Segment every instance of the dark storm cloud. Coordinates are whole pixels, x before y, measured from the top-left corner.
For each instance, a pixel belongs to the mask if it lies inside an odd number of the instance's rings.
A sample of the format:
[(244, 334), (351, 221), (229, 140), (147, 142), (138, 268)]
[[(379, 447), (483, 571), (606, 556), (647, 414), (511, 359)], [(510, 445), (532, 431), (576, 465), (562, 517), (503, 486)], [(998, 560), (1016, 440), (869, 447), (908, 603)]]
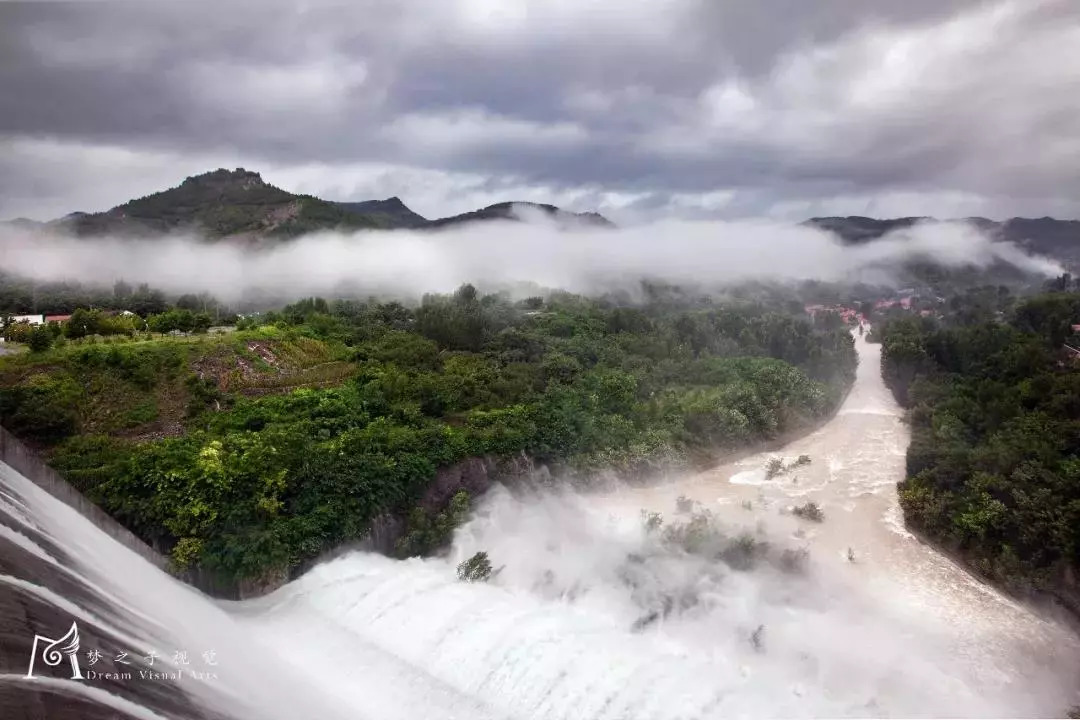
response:
[(997, 4), (950, 1), (658, 0), (649, 3), (467, 0), (405, 3), (369, 0), (355, 3), (0, 3), (0, 140), (19, 149), (0, 158), (0, 213), (11, 215), (32, 184), (52, 184), (31, 166), (42, 143), (62, 144), (89, 175), (91, 156), (101, 148), (165, 157), (241, 159), (251, 167), (295, 168), (316, 163), (325, 169), (321, 187), (346, 187), (338, 168), (375, 164), (443, 180), (442, 197), (477, 196), (496, 186), (576, 193), (574, 202), (615, 202), (603, 193), (639, 195), (625, 206), (662, 213), (681, 194), (738, 193), (725, 207), (753, 215), (790, 203), (817, 203), (837, 197), (953, 196), (989, 206), (1042, 196), (1047, 207), (1062, 208), (1080, 193), (1075, 167), (1080, 156), (1080, 9), (1074, 3), (1019, 0)]

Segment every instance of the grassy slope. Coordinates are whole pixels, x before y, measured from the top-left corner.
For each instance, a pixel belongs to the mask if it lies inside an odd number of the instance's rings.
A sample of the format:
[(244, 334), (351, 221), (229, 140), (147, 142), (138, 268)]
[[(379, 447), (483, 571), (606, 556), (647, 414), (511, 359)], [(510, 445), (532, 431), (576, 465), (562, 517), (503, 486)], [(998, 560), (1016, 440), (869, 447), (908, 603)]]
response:
[[(319, 340), (266, 328), (260, 331), (185, 338), (161, 338), (110, 343), (74, 343), (40, 354), (25, 353), (0, 357), (0, 391), (39, 392), (51, 402), (63, 402), (69, 410), (68, 420), (77, 434), (104, 434), (137, 442), (184, 434), (190, 410), (205, 402), (220, 403), (238, 395), (254, 396), (338, 384), (355, 373), (355, 367), (344, 361), (343, 349)], [(27, 413), (9, 420), (13, 430), (47, 453), (59, 428), (40, 427)]]

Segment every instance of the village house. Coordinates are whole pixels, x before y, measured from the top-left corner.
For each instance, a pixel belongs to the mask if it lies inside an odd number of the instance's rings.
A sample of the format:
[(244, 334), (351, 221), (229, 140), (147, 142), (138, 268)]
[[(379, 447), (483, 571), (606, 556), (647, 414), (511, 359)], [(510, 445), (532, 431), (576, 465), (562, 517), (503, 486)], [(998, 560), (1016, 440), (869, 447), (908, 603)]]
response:
[(1066, 365), (1066, 363), (1075, 364), (1080, 363), (1080, 350), (1068, 344), (1063, 344), (1059, 355), (1058, 366), (1062, 367)]
[(884, 299), (876, 301), (874, 305), (875, 309), (884, 309), (892, 307), (899, 306), (906, 310), (911, 308), (912, 298), (910, 297), (903, 297), (898, 300), (886, 300)]
[(826, 312), (838, 314), (844, 323), (852, 325), (865, 323), (866, 319), (855, 309), (840, 306), (806, 305), (804, 308), (805, 312), (813, 318), (819, 312)]
[(42, 325), (45, 321), (45, 316), (40, 314), (36, 315), (17, 315), (9, 316), (12, 323), (26, 323), (32, 325)]

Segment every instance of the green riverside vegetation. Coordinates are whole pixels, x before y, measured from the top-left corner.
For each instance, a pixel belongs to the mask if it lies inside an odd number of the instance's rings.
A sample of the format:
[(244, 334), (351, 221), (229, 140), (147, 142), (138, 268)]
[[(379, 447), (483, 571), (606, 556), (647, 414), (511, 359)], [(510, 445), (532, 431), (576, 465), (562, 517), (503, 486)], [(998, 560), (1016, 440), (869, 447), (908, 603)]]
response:
[(396, 303), (306, 300), (256, 319), (242, 319), (234, 333), (148, 339), (143, 331), (129, 337), (70, 339), (48, 349), (0, 358), (0, 422), (42, 451), (66, 478), (138, 535), (170, 554), (177, 568), (197, 568), (240, 581), (280, 576), (326, 551), (365, 536), (373, 519), (385, 512), (409, 520), (397, 550), (404, 555), (430, 552), (443, 543), (468, 510), (469, 496), (460, 491), (446, 508), (417, 508), (438, 469), (472, 457), (527, 457), (581, 481), (610, 468), (632, 478), (668, 468), (706, 463), (724, 452), (778, 438), (821, 421), (833, 411), (854, 377), (856, 356), (847, 330), (814, 328), (807, 319), (750, 303), (726, 304), (668, 294), (640, 304), (560, 293), (515, 302), (465, 285), (451, 295), (428, 295), (415, 308)]
[(907, 455), (907, 477), (900, 485), (900, 499), (907, 524), (959, 555), (977, 570), (1016, 592), (1046, 591), (1080, 610), (1075, 574), (1080, 567), (1080, 365), (1064, 343), (1073, 343), (1072, 325), (1080, 319), (1080, 294), (1058, 292), (1028, 298), (994, 321), (953, 314), (940, 323), (927, 318), (894, 320), (876, 332), (882, 340), (882, 373), (900, 401), (908, 407), (913, 437)]

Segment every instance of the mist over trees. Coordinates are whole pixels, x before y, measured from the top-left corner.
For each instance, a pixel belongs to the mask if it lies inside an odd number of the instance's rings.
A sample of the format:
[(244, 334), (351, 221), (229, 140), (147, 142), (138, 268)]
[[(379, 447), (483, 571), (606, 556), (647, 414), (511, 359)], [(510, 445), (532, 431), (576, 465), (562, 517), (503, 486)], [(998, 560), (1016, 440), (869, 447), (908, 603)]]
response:
[(80, 308), (95, 308), (131, 311), (141, 316), (164, 312), (168, 307), (166, 296), (162, 291), (154, 289), (144, 282), (134, 287), (120, 279), (111, 289), (107, 285), (89, 284), (71, 280), (42, 281), (0, 270), (0, 312), (11, 314), (69, 314)]

